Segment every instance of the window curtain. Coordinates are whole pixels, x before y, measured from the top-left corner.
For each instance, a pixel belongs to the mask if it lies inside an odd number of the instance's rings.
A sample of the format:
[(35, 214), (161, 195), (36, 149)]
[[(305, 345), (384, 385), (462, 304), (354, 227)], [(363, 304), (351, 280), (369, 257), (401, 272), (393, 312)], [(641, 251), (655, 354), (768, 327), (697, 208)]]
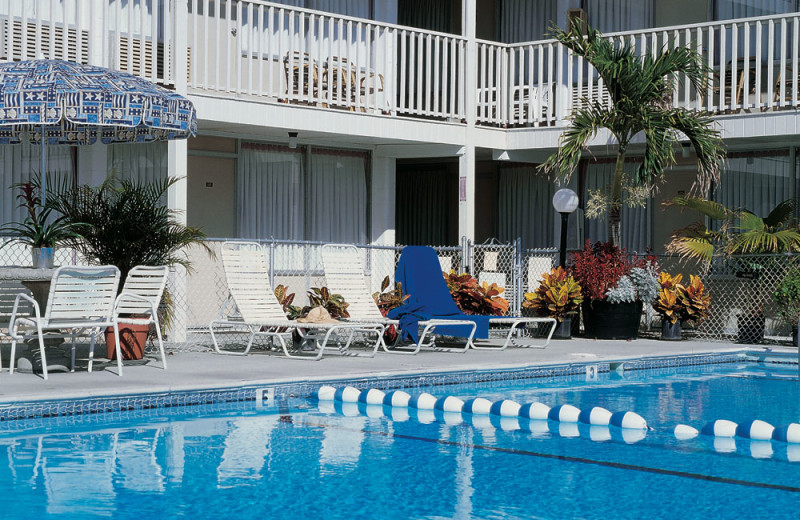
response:
[(793, 12), (798, 10), (798, 4), (797, 0), (716, 0), (714, 3), (714, 20), (724, 20), (738, 18), (744, 18), (786, 13)]
[(603, 33), (634, 30), (653, 27), (653, 0), (585, 0), (584, 5), (587, 12), (590, 25)]
[(746, 209), (763, 218), (781, 202), (794, 196), (795, 190), (795, 181), (789, 156), (787, 150), (778, 154), (767, 156), (734, 156), (727, 159), (724, 165), (720, 180), (714, 192), (714, 200), (728, 207)]
[(449, 245), (450, 215), (449, 202), (456, 187), (452, 185), (453, 175), (443, 166), (430, 165), (429, 169), (417, 169), (398, 172), (396, 182), (396, 242), (405, 245)]
[(368, 205), (367, 194), (367, 155), (360, 152), (314, 149), (311, 154), (308, 176), (308, 223), (306, 234), (308, 239), (316, 241), (363, 244), (368, 241), (367, 212)]
[(303, 148), (293, 149), (277, 146), (248, 143), (243, 143), (239, 157), (236, 184), (236, 221), (238, 236), (244, 238), (272, 238), (286, 240), (302, 240), (304, 236), (304, 194), (303, 181), (304, 173)]
[[(648, 201), (646, 207), (629, 207), (624, 204), (624, 192), (623, 201), (621, 228), (621, 245), (631, 252), (645, 252), (650, 246), (649, 231), (652, 226), (652, 217), (650, 208), (652, 200)], [(602, 190), (609, 193), (613, 182), (615, 166), (615, 161), (588, 163), (587, 168), (583, 201), (588, 200), (590, 190)], [(594, 242), (599, 241), (604, 242), (608, 240), (608, 225), (607, 216), (595, 219), (585, 218), (585, 228), (586, 238)], [(625, 167), (632, 176), (638, 164), (634, 163), (626, 163)]]
[(398, 0), (398, 24), (423, 29), (448, 33), (452, 33), (454, 29), (452, 6), (450, 0)]
[(143, 182), (149, 182), (165, 178), (168, 173), (168, 144), (164, 142), (154, 142), (150, 143), (118, 144), (108, 145), (107, 160), (109, 173), (113, 171), (118, 178), (136, 180)]
[(523, 249), (551, 247), (555, 245), (554, 234), (554, 223), (555, 213), (552, 203), (555, 186), (546, 176), (538, 174), (535, 165), (511, 165), (501, 167), (499, 171), (498, 184), (498, 238), (505, 243), (521, 238)]
[[(6, 145), (0, 146), (0, 180), (2, 180), (2, 194), (0, 194), (0, 224), (5, 224), (13, 222), (21, 222), (25, 216), (24, 210), (18, 207), (20, 201), (16, 198), (20, 191), (14, 188), (15, 184), (27, 182), (41, 173), (41, 147), (24, 144), (19, 145)], [(53, 186), (57, 183), (65, 181), (74, 182), (75, 174), (72, 152), (72, 147), (48, 145), (47, 149), (47, 177), (49, 186)]]
[(536, 1), (524, 0), (503, 0), (497, 4), (498, 16), (500, 26), (499, 31), (500, 41), (504, 43), (512, 43), (533, 41), (545, 39), (550, 25), (557, 22), (558, 0), (540, 0)]

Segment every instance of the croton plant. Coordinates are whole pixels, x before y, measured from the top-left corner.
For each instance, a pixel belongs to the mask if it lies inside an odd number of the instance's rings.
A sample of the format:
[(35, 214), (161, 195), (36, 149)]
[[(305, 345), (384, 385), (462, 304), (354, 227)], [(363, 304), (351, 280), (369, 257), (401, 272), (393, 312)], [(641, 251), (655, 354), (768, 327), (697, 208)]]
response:
[(540, 286), (533, 293), (526, 293), (522, 304), (522, 308), (533, 309), (538, 315), (556, 318), (559, 323), (577, 313), (583, 300), (581, 292), (581, 285), (560, 266), (543, 275)]
[(504, 288), (500, 287), (496, 283), (489, 284), (485, 282), (479, 284), (475, 278), (466, 273), (458, 274), (453, 270), (448, 273), (443, 273), (449, 290), (456, 304), (461, 311), (469, 315), (490, 315), (501, 316), (507, 313), (510, 303), (499, 295), (504, 292)]

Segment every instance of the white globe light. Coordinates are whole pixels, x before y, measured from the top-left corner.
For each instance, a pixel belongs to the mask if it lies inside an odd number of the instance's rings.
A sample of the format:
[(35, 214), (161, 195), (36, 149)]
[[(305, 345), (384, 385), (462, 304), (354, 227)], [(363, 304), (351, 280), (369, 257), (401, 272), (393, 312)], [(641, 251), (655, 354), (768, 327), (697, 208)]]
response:
[(562, 213), (573, 213), (577, 208), (579, 203), (579, 199), (577, 195), (573, 190), (566, 188), (558, 190), (554, 195), (553, 200), (553, 205), (557, 212)]

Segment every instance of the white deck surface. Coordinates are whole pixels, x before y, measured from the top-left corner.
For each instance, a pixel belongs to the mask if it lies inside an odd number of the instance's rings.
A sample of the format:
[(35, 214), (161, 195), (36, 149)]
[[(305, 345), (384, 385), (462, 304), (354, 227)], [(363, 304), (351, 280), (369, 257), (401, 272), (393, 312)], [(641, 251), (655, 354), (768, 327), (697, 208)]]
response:
[[(275, 353), (257, 351), (247, 356), (218, 355), (211, 352), (179, 352), (168, 355), (168, 370), (164, 371), (153, 356), (147, 365), (141, 361), (126, 363), (122, 377), (117, 377), (115, 364), (98, 363), (94, 372), (88, 373), (84, 367), (73, 373), (51, 373), (48, 381), (32, 373), (8, 373), (8, 347), (3, 348), (3, 370), (0, 374), (0, 405), (13, 402), (131, 394), (151, 394), (179, 390), (219, 388), (228, 388), (246, 385), (339, 378), (345, 379), (430, 372), (519, 367), (550, 364), (621, 360), (646, 357), (742, 351), (746, 349), (761, 350), (765, 348), (728, 343), (688, 341), (670, 342), (647, 339), (628, 341), (572, 339), (552, 342), (546, 349), (529, 349), (512, 347), (501, 352), (471, 350), (465, 353), (422, 351), (416, 356), (394, 355), (380, 352), (373, 358), (349, 357), (328, 354), (319, 361), (290, 360)], [(797, 351), (793, 349), (772, 348), (776, 350)]]

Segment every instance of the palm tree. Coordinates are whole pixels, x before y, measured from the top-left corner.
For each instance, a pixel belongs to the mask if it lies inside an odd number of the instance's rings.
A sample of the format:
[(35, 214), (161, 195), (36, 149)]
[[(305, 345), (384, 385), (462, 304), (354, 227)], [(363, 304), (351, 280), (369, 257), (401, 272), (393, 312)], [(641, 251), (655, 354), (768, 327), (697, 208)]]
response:
[(793, 252), (800, 251), (800, 232), (794, 217), (797, 200), (793, 198), (780, 202), (764, 219), (751, 211), (740, 208), (729, 208), (717, 202), (697, 197), (680, 197), (672, 200), (668, 204), (692, 209), (711, 220), (719, 223), (716, 229), (710, 229), (700, 221), (675, 232), (671, 241), (667, 246), (667, 252), (676, 253), (685, 258), (691, 258), (710, 263), (714, 254), (721, 253), (728, 255), (741, 254), (763, 254)]
[[(672, 93), (679, 81), (679, 75), (684, 75), (698, 94), (706, 90), (711, 71), (695, 50), (686, 47), (666, 48), (655, 54), (638, 55), (627, 38), (621, 44), (605, 38), (599, 32), (574, 19), (567, 33), (556, 26), (550, 30), (554, 38), (577, 55), (583, 58), (595, 68), (609, 93), (611, 102), (606, 106), (595, 100), (586, 101), (571, 114), (569, 127), (562, 133), (558, 149), (542, 166), (544, 171), (568, 178), (579, 162), (582, 150), (602, 129), (607, 129), (617, 140), (616, 166), (612, 191), (607, 203), (609, 236), (614, 245), (619, 246), (623, 184), (630, 183), (652, 190), (664, 180), (665, 168), (676, 163), (675, 150), (683, 139), (687, 139), (695, 151), (698, 163), (697, 189), (706, 191), (719, 174), (719, 164), (724, 156), (721, 139), (710, 116), (672, 105)], [(642, 133), (645, 143), (644, 158), (635, 177), (628, 179), (624, 176), (623, 169), (627, 151), (632, 139)]]

